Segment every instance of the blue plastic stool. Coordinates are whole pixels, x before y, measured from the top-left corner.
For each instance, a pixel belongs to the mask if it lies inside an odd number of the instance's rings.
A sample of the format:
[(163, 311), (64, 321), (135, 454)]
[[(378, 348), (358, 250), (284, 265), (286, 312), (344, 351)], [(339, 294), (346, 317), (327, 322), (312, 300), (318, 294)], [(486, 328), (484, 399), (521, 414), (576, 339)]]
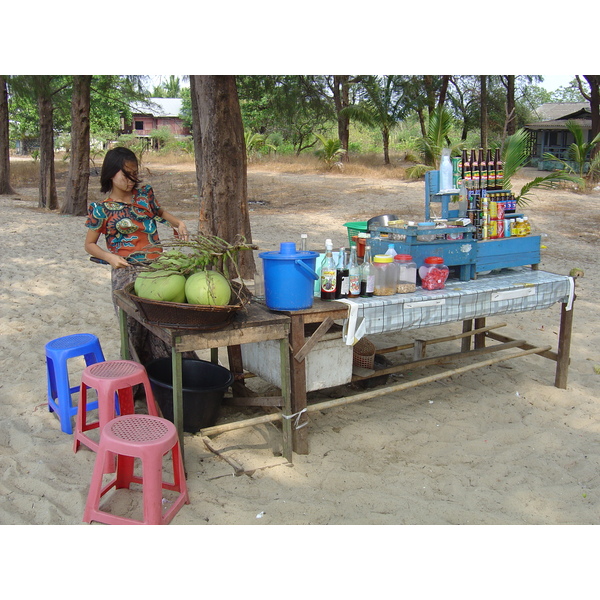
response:
[[(71, 418), (77, 414), (77, 406), (73, 406), (72, 399), (72, 394), (80, 391), (80, 384), (70, 387), (67, 363), (69, 358), (84, 356), (86, 366), (105, 361), (98, 337), (92, 334), (83, 333), (57, 338), (47, 343), (45, 347), (47, 372), (48, 396), (48, 407), (50, 412), (56, 412), (59, 417), (62, 431), (69, 434), (73, 433)], [(88, 404), (90, 410), (97, 408), (97, 400)]]

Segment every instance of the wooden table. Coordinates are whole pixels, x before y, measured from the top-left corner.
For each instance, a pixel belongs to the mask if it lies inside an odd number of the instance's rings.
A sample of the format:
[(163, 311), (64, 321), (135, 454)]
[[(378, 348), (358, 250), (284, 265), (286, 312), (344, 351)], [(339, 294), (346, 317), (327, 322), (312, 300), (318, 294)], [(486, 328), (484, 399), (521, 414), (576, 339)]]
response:
[[(359, 306), (358, 315), (366, 320), (366, 336), (397, 331), (404, 331), (463, 321), (462, 333), (433, 340), (416, 340), (412, 343), (376, 351), (382, 353), (413, 348), (413, 361), (381, 370), (353, 374), (352, 382), (413, 369), (420, 366), (439, 365), (462, 358), (488, 356), (501, 350), (516, 348), (522, 350), (507, 357), (501, 356), (435, 375), (346, 397), (307, 406), (305, 357), (336, 320), (345, 319), (348, 315), (348, 305), (339, 302), (325, 301), (315, 298), (312, 309), (284, 312), (290, 319), (291, 413), (299, 416), (298, 425), (293, 432), (293, 450), (300, 454), (308, 454), (308, 413), (398, 391), (499, 362), (532, 354), (537, 354), (556, 362), (554, 385), (565, 390), (567, 381), (573, 313), (574, 283), (573, 278), (533, 269), (522, 268), (509, 271), (505, 274), (482, 276), (472, 281), (448, 281), (444, 290), (427, 292), (418, 287), (416, 293), (354, 300)], [(486, 317), (547, 308), (557, 303), (561, 303), (559, 339), (557, 351), (552, 351), (550, 346), (536, 347), (524, 340), (515, 340), (494, 331), (506, 323), (486, 327)], [(426, 347), (442, 341), (461, 340), (461, 352), (429, 358), (425, 358)], [(307, 324), (320, 324), (313, 333), (307, 333)], [(486, 340), (493, 340), (500, 343), (486, 346)]]
[[(289, 360), (288, 341), (290, 329), (290, 320), (287, 316), (271, 312), (259, 304), (251, 303), (237, 313), (232, 323), (221, 329), (213, 331), (198, 329), (178, 329), (153, 325), (145, 321), (133, 302), (122, 289), (114, 292), (120, 311), (121, 353), (123, 358), (129, 358), (126, 321), (126, 315), (130, 316), (172, 347), (173, 391), (174, 422), (179, 435), (181, 448), (183, 453), (183, 402), (182, 379), (182, 352), (211, 349), (211, 351), (226, 346), (235, 356), (235, 348), (242, 344), (277, 339), (280, 343), (281, 369), (281, 396), (279, 404), (282, 408), (280, 413), (269, 420), (281, 419), (283, 428), (283, 453), (286, 459), (291, 462), (292, 454), (291, 433), (292, 429), (289, 375)], [(210, 428), (201, 431), (205, 434), (210, 433)], [(211, 358), (216, 362), (216, 352)]]
[[(413, 361), (375, 371), (355, 370), (351, 381), (360, 381), (422, 366), (439, 365), (467, 357), (485, 357), (503, 350), (520, 349), (516, 354), (496, 357), (407, 382), (374, 389), (342, 398), (308, 405), (305, 359), (334, 324), (342, 322), (349, 316), (348, 304), (315, 298), (311, 308), (297, 311), (271, 311), (254, 301), (227, 327), (219, 331), (180, 330), (150, 325), (143, 320), (127, 295), (121, 291), (115, 293), (121, 312), (122, 347), (127, 348), (125, 314), (130, 315), (172, 346), (174, 411), (176, 427), (183, 441), (183, 403), (181, 375), (181, 351), (228, 347), (230, 368), (236, 375), (238, 389), (244, 387), (243, 367), (239, 345), (271, 340), (279, 340), (281, 397), (273, 398), (248, 398), (244, 405), (280, 407), (275, 413), (201, 430), (206, 435), (275, 420), (282, 420), (285, 458), (292, 463), (292, 450), (299, 454), (308, 454), (308, 413), (404, 390), (506, 360), (536, 354), (556, 362), (554, 385), (565, 390), (567, 382), (573, 314), (574, 282), (572, 278), (533, 269), (522, 269), (503, 275), (484, 276), (472, 281), (448, 281), (445, 290), (427, 291), (418, 288), (415, 293), (355, 300), (359, 309), (359, 317), (365, 319), (367, 336), (398, 331), (402, 332), (454, 322), (462, 322), (462, 333), (431, 340), (415, 340), (411, 343), (377, 350), (381, 353), (413, 348)], [(549, 346), (537, 347), (524, 340), (516, 340), (499, 334), (496, 330), (506, 324), (486, 325), (486, 317), (546, 308), (561, 303), (559, 339), (556, 352)], [(460, 352), (426, 358), (426, 347), (450, 340), (461, 340)], [(486, 339), (499, 343), (486, 345)]]

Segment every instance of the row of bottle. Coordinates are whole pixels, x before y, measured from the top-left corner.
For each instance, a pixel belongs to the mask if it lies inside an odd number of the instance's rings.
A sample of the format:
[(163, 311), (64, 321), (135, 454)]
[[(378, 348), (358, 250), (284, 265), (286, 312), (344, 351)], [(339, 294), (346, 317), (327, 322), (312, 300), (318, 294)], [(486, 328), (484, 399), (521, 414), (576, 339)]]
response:
[(347, 251), (344, 247), (340, 248), (337, 264), (334, 258), (332, 240), (326, 239), (326, 253), (321, 264), (321, 298), (325, 300), (331, 300), (356, 297), (371, 297), (374, 292), (374, 274), (372, 270), (370, 246), (366, 246), (363, 264), (359, 264), (355, 245)]
[[(371, 257), (371, 248), (368, 244), (365, 248), (364, 261), (359, 265), (354, 245), (348, 252), (343, 246), (340, 250), (337, 263), (334, 259), (332, 243), (328, 238), (326, 242), (326, 252), (321, 265), (321, 299), (325, 300), (392, 295), (399, 293), (410, 293), (416, 291), (417, 266), (410, 255), (396, 253), (392, 243), (385, 254), (381, 254)], [(450, 271), (443, 263), (443, 259), (436, 257), (428, 257), (419, 269), (423, 289), (442, 289)]]
[(470, 157), (468, 150), (464, 149), (460, 159), (453, 161), (454, 171), (455, 187), (459, 188), (462, 181), (467, 189), (476, 189), (501, 190), (504, 173), (503, 168), (503, 162), (500, 156), (500, 150), (496, 148), (493, 156), (491, 148), (484, 152), (484, 148), (480, 148), (477, 154), (475, 149), (470, 149)]

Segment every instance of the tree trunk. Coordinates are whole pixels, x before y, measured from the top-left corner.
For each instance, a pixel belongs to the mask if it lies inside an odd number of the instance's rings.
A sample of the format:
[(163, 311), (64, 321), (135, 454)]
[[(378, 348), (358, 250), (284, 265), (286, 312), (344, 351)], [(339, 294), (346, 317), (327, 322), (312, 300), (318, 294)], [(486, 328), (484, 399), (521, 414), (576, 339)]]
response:
[(9, 127), (8, 96), (6, 79), (0, 75), (0, 194), (14, 194), (15, 192), (10, 183), (10, 158)]
[(427, 137), (427, 129), (423, 112), (422, 108), (418, 107), (417, 106), (416, 110), (418, 117), (421, 133), (422, 137)]
[(40, 122), (40, 160), (39, 207), (54, 210), (58, 205), (55, 178), (53, 132), (53, 110), (51, 98), (43, 93), (38, 98), (38, 110)]
[(383, 129), (382, 132), (383, 143), (384, 157), (384, 162), (385, 166), (390, 164), (389, 149), (389, 137), (390, 137), (388, 129)]
[(480, 144), (483, 149), (487, 148), (488, 125), (487, 104), (487, 76), (481, 74), (480, 79), (480, 119), (481, 135)]
[(429, 116), (431, 116), (435, 109), (436, 103), (435, 96), (435, 92), (433, 84), (433, 77), (430, 75), (425, 75), (423, 78), (423, 82), (425, 90), (426, 100), (427, 107)]
[[(247, 199), (247, 160), (242, 119), (234, 76), (210, 76), (194, 75), (189, 78), (194, 80), (194, 86), (201, 133), (201, 158), (202, 173), (201, 197), (199, 221), (199, 231), (204, 234), (216, 235), (232, 244), (238, 235), (242, 235), (249, 244), (252, 240)], [(242, 278), (250, 278), (254, 276), (254, 260), (251, 251), (240, 252), (239, 261)]]
[(90, 90), (92, 75), (73, 76), (73, 88), (71, 106), (71, 152), (70, 163), (66, 187), (65, 200), (60, 212), (77, 216), (87, 215), (90, 153)]
[[(596, 135), (600, 133), (600, 75), (583, 75), (590, 87), (590, 92), (589, 97), (586, 95), (590, 102), (591, 118), (591, 139), (593, 139)], [(596, 156), (600, 150), (600, 144), (597, 144), (593, 150), (592, 157)]]
[(443, 106), (445, 103), (448, 87), (450, 80), (451, 76), (447, 75), (442, 75), (442, 83), (439, 95), (438, 106)]
[(348, 152), (349, 146), (349, 118), (340, 112), (349, 105), (349, 75), (334, 75), (333, 93), (335, 109), (336, 109), (338, 129), (338, 136), (342, 147), (346, 152), (342, 155), (341, 160), (345, 162), (349, 160)]
[(507, 117), (508, 121), (507, 128), (507, 135), (509, 136), (515, 134), (516, 130), (516, 119), (515, 96), (515, 75), (507, 75)]
[(201, 198), (202, 190), (202, 163), (201, 159), (202, 155), (202, 138), (200, 124), (200, 115), (198, 107), (198, 99), (194, 75), (189, 77), (192, 114), (192, 129), (194, 148), (197, 187), (198, 191), (198, 198)]

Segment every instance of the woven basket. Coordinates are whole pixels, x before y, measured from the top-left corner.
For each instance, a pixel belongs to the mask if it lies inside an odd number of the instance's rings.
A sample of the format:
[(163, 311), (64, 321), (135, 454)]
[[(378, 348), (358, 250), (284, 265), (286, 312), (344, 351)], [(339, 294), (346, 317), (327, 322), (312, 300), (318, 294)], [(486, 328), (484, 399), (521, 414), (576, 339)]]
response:
[(133, 283), (127, 285), (124, 290), (136, 306), (145, 320), (151, 324), (179, 329), (218, 330), (227, 326), (234, 318), (237, 312), (241, 310), (251, 299), (251, 294), (245, 287), (236, 282), (231, 282), (232, 292), (231, 304), (224, 306), (214, 306), (198, 305), (150, 300), (141, 298), (135, 295)]
[(357, 367), (368, 369), (374, 369), (374, 364), (375, 352), (376, 348), (372, 342), (366, 338), (361, 338), (353, 347), (353, 365)]

